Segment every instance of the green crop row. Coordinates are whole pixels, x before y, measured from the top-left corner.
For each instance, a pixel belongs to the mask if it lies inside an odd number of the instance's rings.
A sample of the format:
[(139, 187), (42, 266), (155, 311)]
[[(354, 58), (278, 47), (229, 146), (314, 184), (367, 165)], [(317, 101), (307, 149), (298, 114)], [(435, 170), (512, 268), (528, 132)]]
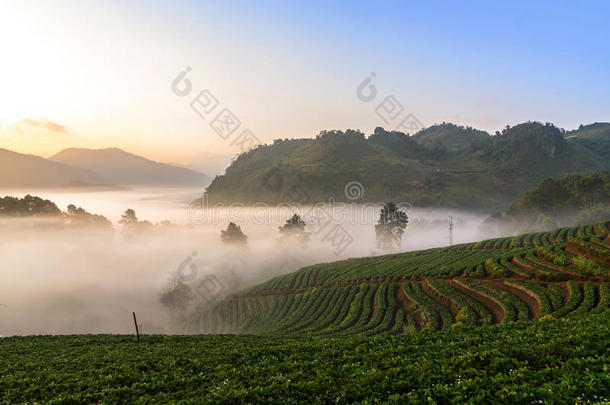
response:
[(337, 325), (341, 325), (348, 315), (352, 305), (359, 295), (362, 290), (359, 286), (351, 286), (346, 288), (343, 296), (338, 305), (331, 310), (325, 320), (319, 326), (317, 333), (326, 334), (332, 333), (336, 329)]
[(425, 293), (418, 282), (405, 282), (403, 285), (404, 290), (408, 297), (414, 301), (423, 308), (424, 311), (422, 315), (427, 324), (427, 329), (434, 330), (445, 329), (450, 328), (453, 322), (453, 318), (450, 312), (444, 307), (428, 296)]
[(514, 320), (520, 321), (529, 319), (529, 311), (525, 303), (521, 299), (514, 295), (491, 284), (475, 281), (475, 283), (496, 294), (497, 297), (502, 297), (502, 299), (507, 300), (511, 303), (514, 308), (516, 313), (516, 317)]
[(575, 311), (570, 314), (570, 316), (582, 315), (591, 311), (595, 304), (595, 288), (594, 284), (590, 282), (586, 282), (584, 285), (584, 295), (581, 303), (579, 307)]
[(396, 312), (393, 325), (389, 331), (389, 334), (393, 335), (400, 334), (404, 333), (406, 329), (405, 323), (412, 326), (416, 323), (411, 316), (405, 316), (405, 314), (402, 310), (398, 309)]
[(378, 292), (382, 289), (377, 285), (368, 285), (366, 289), (366, 293), (363, 298), (362, 304), (360, 308), (360, 313), (356, 315), (356, 322), (345, 329), (350, 333), (359, 333), (365, 330), (369, 322), (374, 315), (375, 305), (374, 303), (375, 299), (378, 295)]
[(329, 289), (317, 290), (314, 292), (315, 296), (306, 307), (300, 320), (296, 321), (284, 330), (289, 333), (293, 331), (293, 333), (308, 327), (312, 323), (321, 316), (322, 313), (327, 310), (329, 301), (331, 301), (333, 297), (339, 293), (339, 288)]
[(599, 287), (599, 301), (596, 307), (591, 311), (595, 313), (599, 313), (610, 309), (610, 285), (605, 283), (601, 283)]
[(386, 332), (393, 326), (394, 316), (395, 312), (402, 312), (397, 308), (396, 293), (398, 286), (395, 284), (383, 284), (380, 293), (380, 301), (375, 316), (371, 323), (371, 325), (366, 332), (367, 335), (374, 335)]
[(553, 306), (552, 308), (551, 302), (548, 296), (545, 292), (543, 287), (534, 282), (509, 281), (508, 284), (516, 285), (525, 288), (535, 295), (540, 305), (540, 310), (539, 317), (549, 314), (553, 311)]
[(563, 317), (577, 309), (581, 303), (583, 296), (582, 292), (579, 285), (574, 281), (568, 281), (568, 287), (570, 292), (570, 296), (568, 300), (562, 308), (552, 313), (551, 315), (556, 318)]
[(454, 327), (461, 326), (476, 326), (478, 317), (475, 311), (461, 294), (450, 286), (443, 280), (434, 280), (428, 279), (426, 281), (436, 293), (439, 298), (447, 300), (457, 305), (457, 313), (455, 319)]
[(505, 294), (501, 294), (494, 290), (489, 288), (483, 283), (477, 280), (473, 280), (469, 281), (463, 280), (462, 283), (479, 292), (485, 294), (494, 298), (501, 303), (503, 309), (504, 317), (504, 322), (508, 322), (517, 320), (517, 312), (515, 308), (512, 304), (511, 299), (507, 297), (509, 294), (505, 292)]

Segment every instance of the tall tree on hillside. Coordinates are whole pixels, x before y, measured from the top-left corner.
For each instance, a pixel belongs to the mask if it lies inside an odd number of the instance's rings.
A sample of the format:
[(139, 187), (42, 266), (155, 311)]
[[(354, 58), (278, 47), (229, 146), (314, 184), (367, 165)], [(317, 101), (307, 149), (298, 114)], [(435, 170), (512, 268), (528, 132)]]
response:
[(406, 213), (402, 211), (392, 202), (388, 202), (381, 208), (379, 220), (375, 227), (378, 248), (379, 248), (387, 252), (400, 251), (402, 236), (408, 223), (408, 218)]
[(230, 222), (226, 230), (221, 230), (221, 239), (224, 243), (231, 244), (247, 244), (247, 236), (244, 234), (239, 226), (232, 222)]
[(280, 243), (292, 243), (294, 242), (301, 245), (302, 247), (306, 247), (310, 237), (310, 233), (305, 230), (306, 224), (301, 218), (298, 214), (294, 214), (290, 219), (288, 219), (284, 225), (279, 227), (280, 237)]

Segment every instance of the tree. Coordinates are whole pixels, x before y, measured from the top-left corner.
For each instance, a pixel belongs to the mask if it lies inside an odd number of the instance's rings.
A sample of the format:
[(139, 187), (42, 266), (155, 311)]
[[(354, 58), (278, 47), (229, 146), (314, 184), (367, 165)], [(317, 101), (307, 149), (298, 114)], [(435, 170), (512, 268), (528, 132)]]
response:
[(44, 200), (38, 197), (27, 195), (21, 199), (8, 196), (0, 199), (0, 216), (22, 217), (39, 216), (46, 216), (50, 217), (55, 216), (60, 216), (61, 212), (55, 204), (49, 200)]
[(132, 209), (127, 209), (122, 215), (120, 221), (119, 219), (119, 224), (123, 225), (123, 232), (126, 236), (131, 237), (144, 232), (151, 231), (153, 227), (152, 223), (148, 221), (139, 221), (134, 210)]
[(230, 222), (226, 230), (221, 230), (221, 239), (224, 243), (233, 244), (245, 244), (247, 241), (247, 236), (244, 234), (239, 226), (232, 222)]
[(133, 224), (138, 222), (138, 220), (135, 211), (132, 209), (127, 209), (122, 215), (120, 221), (119, 219), (119, 223), (122, 225), (128, 225)]
[(305, 223), (298, 214), (294, 214), (292, 217), (287, 220), (285, 224), (279, 227), (280, 233), (280, 243), (285, 243), (290, 244), (295, 243), (299, 244), (304, 247), (306, 246), (309, 241), (309, 237), (311, 234), (305, 230)]
[(186, 284), (177, 278), (171, 280), (169, 285), (164, 288), (161, 293), (159, 298), (162, 305), (169, 309), (169, 310), (178, 312), (186, 310), (195, 297), (190, 286)]
[(391, 252), (395, 250), (400, 250), (402, 236), (408, 223), (408, 218), (406, 213), (402, 211), (392, 202), (388, 202), (381, 208), (379, 220), (375, 227), (378, 248), (388, 252)]
[(280, 237), (280, 243), (290, 243), (295, 242), (305, 247), (309, 241), (310, 233), (305, 230), (306, 225), (305, 223), (298, 214), (294, 214), (290, 219), (288, 219), (284, 225), (279, 227)]
[(128, 236), (132, 236), (137, 232), (137, 228), (138, 220), (135, 211), (132, 209), (127, 209), (122, 215), (120, 220), (118, 221), (123, 227), (123, 233)]
[(112, 227), (112, 223), (108, 219), (101, 215), (92, 214), (83, 209), (72, 204), (67, 206), (67, 212), (64, 217), (67, 219), (69, 224), (73, 226), (90, 226), (101, 227), (109, 229)]

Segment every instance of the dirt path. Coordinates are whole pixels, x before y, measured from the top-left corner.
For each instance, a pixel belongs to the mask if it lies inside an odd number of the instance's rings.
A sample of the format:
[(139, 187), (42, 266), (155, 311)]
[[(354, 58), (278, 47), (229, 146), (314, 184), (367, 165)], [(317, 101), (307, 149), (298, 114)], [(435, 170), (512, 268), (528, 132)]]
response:
[(398, 307), (403, 310), (403, 312), (412, 316), (416, 323), (417, 329), (419, 330), (423, 329), (424, 325), (424, 321), (421, 316), (421, 310), (417, 311), (413, 309), (413, 306), (420, 307), (417, 303), (408, 296), (404, 290), (404, 284), (400, 283), (396, 293), (396, 296)]
[(546, 263), (539, 261), (527, 256), (523, 259), (528, 261), (540, 266), (548, 269), (555, 272), (566, 275), (566, 276), (570, 276), (571, 279), (575, 279), (580, 280), (585, 279), (585, 276), (579, 273), (574, 272), (567, 270), (561, 269)]
[(529, 317), (530, 319), (534, 319), (538, 317), (540, 313), (540, 303), (537, 298), (524, 291), (524, 290), (513, 285), (509, 285), (504, 282), (504, 280), (484, 280), (484, 282), (487, 282), (501, 289), (514, 295), (522, 301), (524, 302), (528, 309)]
[(566, 246), (565, 251), (572, 254), (586, 258), (604, 266), (610, 266), (610, 259), (607, 255), (603, 254), (597, 250), (590, 248), (585, 248), (578, 245), (574, 243), (568, 243)]
[(441, 305), (448, 309), (451, 314), (454, 321), (461, 306), (451, 298), (442, 293), (434, 288), (431, 284), (426, 281), (420, 282), (421, 290), (432, 299)]
[(500, 323), (504, 320), (506, 315), (502, 303), (494, 297), (478, 290), (474, 289), (458, 280), (454, 279), (455, 280), (449, 280), (449, 284), (456, 289), (472, 299), (478, 301), (482, 305), (488, 309), (492, 316), (492, 320), (494, 324)]
[(501, 267), (505, 269), (511, 277), (520, 280), (528, 280), (532, 278), (532, 274), (526, 273), (513, 268), (517, 266), (513, 266), (512, 268), (508, 268), (505, 264), (500, 263)]
[(535, 274), (544, 277), (547, 275), (545, 273), (539, 270), (534, 269), (533, 267), (519, 260), (515, 257), (514, 257), (511, 262), (517, 267), (518, 267), (528, 272), (530, 272), (530, 274)]
[(606, 238), (604, 241), (594, 240), (596, 239), (591, 238), (590, 242), (601, 247), (608, 249), (610, 249), (610, 243), (608, 244), (604, 242), (605, 241), (610, 242), (610, 239)]

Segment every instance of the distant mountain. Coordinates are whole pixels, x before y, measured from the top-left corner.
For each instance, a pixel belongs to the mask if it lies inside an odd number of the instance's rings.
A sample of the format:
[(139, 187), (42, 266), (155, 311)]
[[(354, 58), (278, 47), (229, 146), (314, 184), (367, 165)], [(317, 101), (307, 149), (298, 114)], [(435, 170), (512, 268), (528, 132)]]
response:
[(483, 131), (451, 124), (436, 125), (411, 136), (378, 128), (368, 137), (358, 131), (323, 131), (314, 139), (276, 140), (272, 145), (261, 145), (237, 157), (223, 175), (215, 178), (207, 190), (210, 203), (221, 201), (228, 203), (238, 201), (243, 203), (318, 202), (333, 198), (337, 201), (351, 201), (344, 191), (346, 184), (352, 181), (360, 182), (364, 189), (357, 201), (385, 201), (406, 202), (420, 206), (427, 206), (503, 210), (544, 179), (574, 173), (587, 173), (610, 170), (609, 154), (603, 152), (610, 146), (610, 141), (599, 127), (586, 126), (569, 133), (547, 123), (527, 122), (505, 130), (492, 136)]
[(70, 184), (79, 183), (83, 185), (90, 183), (99, 183), (103, 182), (102, 178), (97, 174), (81, 168), (75, 167), (58, 162), (51, 161), (38, 156), (23, 154), (18, 153), (4, 149), (0, 149), (0, 187), (62, 187)]
[(70, 148), (63, 150), (48, 159), (52, 161), (82, 168), (98, 174), (105, 182), (123, 185), (175, 186), (197, 186), (202, 187), (209, 184), (210, 179), (204, 174), (191, 170), (153, 161), (137, 155), (129, 153), (117, 148), (96, 149)]

